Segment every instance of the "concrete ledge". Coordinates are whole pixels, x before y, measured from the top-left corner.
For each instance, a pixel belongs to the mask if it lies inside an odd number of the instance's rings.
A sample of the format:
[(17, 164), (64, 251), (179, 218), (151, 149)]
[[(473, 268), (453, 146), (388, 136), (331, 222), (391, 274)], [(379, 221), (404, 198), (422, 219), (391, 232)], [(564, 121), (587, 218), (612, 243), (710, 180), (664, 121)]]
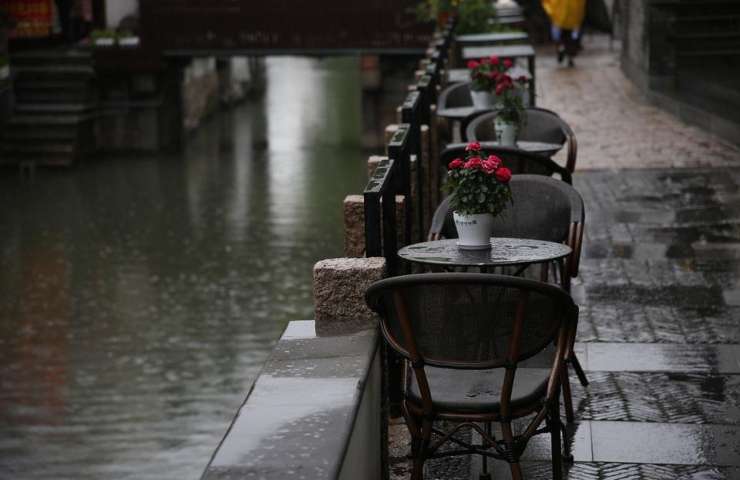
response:
[(245, 479), (376, 479), (381, 477), (381, 380), (377, 330), (367, 330), (355, 334), (330, 337), (316, 337), (314, 321), (296, 321), (289, 324), (203, 474), (202, 480)]

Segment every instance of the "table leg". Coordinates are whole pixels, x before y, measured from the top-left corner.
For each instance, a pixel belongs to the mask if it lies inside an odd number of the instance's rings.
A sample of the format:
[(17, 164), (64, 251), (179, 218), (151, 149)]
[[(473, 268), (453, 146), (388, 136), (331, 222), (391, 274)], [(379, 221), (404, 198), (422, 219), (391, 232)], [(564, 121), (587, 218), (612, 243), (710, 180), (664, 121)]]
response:
[(536, 104), (536, 83), (535, 60), (535, 56), (529, 56), (528, 59), (528, 65), (530, 72), (531, 76), (529, 92), (530, 98), (530, 106), (535, 108)]

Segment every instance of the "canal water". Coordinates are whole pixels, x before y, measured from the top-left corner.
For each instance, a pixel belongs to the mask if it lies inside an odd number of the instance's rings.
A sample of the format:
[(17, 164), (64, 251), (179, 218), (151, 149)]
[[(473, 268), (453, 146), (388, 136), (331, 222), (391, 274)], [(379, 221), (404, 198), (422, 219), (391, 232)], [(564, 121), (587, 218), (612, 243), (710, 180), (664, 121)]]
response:
[(21, 180), (15, 171), (0, 173), (0, 479), (197, 479), (288, 320), (312, 318), (311, 268), (317, 260), (343, 254), (342, 199), (348, 193), (360, 193), (366, 181), (366, 152), (361, 147), (363, 121), (359, 61), (351, 58), (313, 59), (284, 57), (267, 59), (265, 95), (212, 117), (189, 139), (185, 152), (176, 156), (132, 156), (97, 159), (68, 172), (37, 172), (34, 181)]

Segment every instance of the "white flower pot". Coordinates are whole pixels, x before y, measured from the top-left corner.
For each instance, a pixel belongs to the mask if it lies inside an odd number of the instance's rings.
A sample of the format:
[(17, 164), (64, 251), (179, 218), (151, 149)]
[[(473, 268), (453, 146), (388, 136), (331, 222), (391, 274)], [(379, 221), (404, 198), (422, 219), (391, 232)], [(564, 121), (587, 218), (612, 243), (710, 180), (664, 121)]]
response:
[(494, 216), (490, 213), (466, 215), (454, 211), (453, 216), (458, 234), (457, 246), (462, 249), (478, 250), (491, 248), (490, 240), (494, 225)]
[(10, 75), (10, 69), (9, 65), (3, 65), (0, 69), (0, 80), (8, 78)]
[(502, 146), (516, 146), (516, 142), (519, 128), (517, 124), (502, 119), (497, 116), (494, 120), (494, 127), (497, 143)]
[(473, 105), (475, 109), (487, 109), (492, 108), (496, 101), (495, 95), (488, 91), (479, 91), (471, 90), (471, 94)]
[(123, 47), (135, 47), (139, 46), (140, 42), (140, 41), (139, 37), (123, 37), (118, 39), (118, 44)]
[(109, 37), (104, 37), (100, 38), (96, 38), (94, 41), (94, 46), (106, 47), (110, 47), (114, 45), (115, 43), (115, 38)]

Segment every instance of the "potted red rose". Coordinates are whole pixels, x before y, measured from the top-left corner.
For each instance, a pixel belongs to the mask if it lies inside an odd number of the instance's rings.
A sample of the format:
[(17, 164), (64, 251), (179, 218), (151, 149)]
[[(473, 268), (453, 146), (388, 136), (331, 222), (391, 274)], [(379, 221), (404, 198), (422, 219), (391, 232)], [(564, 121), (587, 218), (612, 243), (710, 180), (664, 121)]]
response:
[(452, 160), (448, 165), (447, 177), (443, 189), (452, 196), (450, 202), (453, 212), (454, 219), (458, 234), (458, 247), (462, 249), (483, 249), (490, 248), (490, 239), (494, 224), (494, 218), (502, 213), (512, 198), (509, 182), (511, 178), (511, 171), (503, 165), (502, 159), (494, 155), (486, 155), (477, 141), (467, 145), (465, 157)]
[(471, 82), (471, 95), (475, 109), (487, 109), (492, 107), (496, 104), (496, 99), (494, 93), (497, 83), (497, 79), (511, 67), (511, 61), (507, 60), (502, 60), (495, 56), (490, 57), (477, 60), (471, 60), (466, 64), (469, 70)]
[(504, 73), (497, 76), (494, 90), (497, 100), (498, 112), (494, 120), (494, 129), (496, 133), (496, 140), (501, 145), (508, 146), (512, 146), (516, 145), (516, 140), (520, 127), (523, 126), (526, 117), (524, 112), (523, 93), (527, 79), (523, 75), (515, 80), (508, 74)]

